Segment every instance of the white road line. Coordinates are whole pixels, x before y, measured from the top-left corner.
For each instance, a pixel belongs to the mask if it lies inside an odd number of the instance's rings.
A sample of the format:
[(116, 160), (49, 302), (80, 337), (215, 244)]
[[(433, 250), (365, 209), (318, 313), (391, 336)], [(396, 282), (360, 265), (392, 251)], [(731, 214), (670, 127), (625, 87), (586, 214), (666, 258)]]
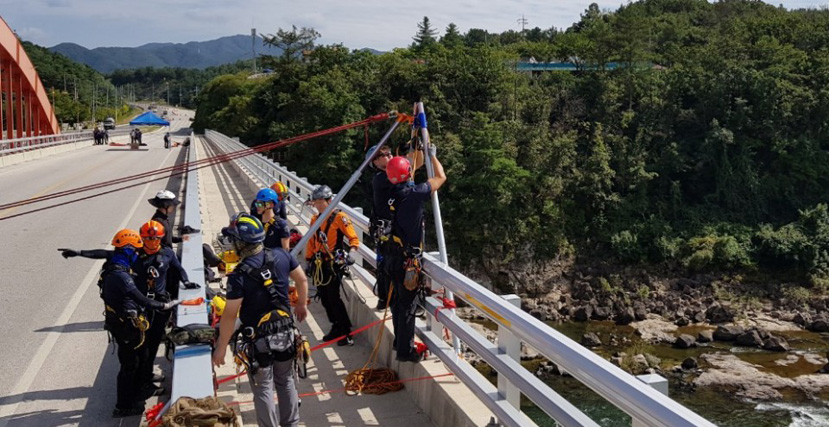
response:
[[(96, 278), (104, 261), (97, 261), (95, 263), (71, 298), (49, 333), (34, 355), (28, 367), (11, 391), (9, 402), (0, 407), (0, 427), (6, 427), (11, 418), (15, 414), (24, 394), (27, 393), (68, 322)], [(124, 221), (118, 229), (124, 229), (135, 214), (147, 191), (152, 183), (146, 184)], [(162, 165), (166, 163), (173, 151), (171, 150), (163, 160)]]

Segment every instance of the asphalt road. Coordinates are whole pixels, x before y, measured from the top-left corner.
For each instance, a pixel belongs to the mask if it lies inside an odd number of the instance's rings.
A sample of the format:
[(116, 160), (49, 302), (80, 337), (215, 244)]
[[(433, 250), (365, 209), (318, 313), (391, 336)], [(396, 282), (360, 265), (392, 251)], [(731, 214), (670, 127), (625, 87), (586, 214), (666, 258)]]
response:
[[(157, 191), (166, 188), (180, 194), (180, 178), (168, 178), (77, 203), (66, 203), (89, 193), (0, 211), (0, 361), (0, 426), (52, 426), (65, 425), (98, 426), (137, 425), (138, 417), (116, 420), (110, 418), (115, 402), (115, 388), (118, 362), (103, 328), (103, 307), (96, 284), (101, 262), (82, 258), (63, 260), (56, 248), (91, 249), (108, 248), (112, 237), (119, 228), (138, 228), (151, 217), (154, 210), (147, 202)], [(136, 151), (123, 147), (93, 146), (0, 169), (0, 205), (164, 167), (183, 161), (187, 149), (179, 148), (164, 150), (162, 138), (167, 128), (143, 137), (148, 146)], [(179, 111), (169, 117), (174, 142), (182, 142), (192, 112)], [(56, 203), (59, 207), (5, 220), (10, 215), (40, 209)]]

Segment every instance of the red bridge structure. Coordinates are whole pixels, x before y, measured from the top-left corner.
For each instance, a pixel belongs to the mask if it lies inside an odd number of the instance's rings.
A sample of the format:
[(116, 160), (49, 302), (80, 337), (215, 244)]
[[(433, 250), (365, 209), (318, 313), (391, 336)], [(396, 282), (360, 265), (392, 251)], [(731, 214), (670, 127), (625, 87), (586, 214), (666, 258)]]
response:
[(34, 66), (26, 54), (20, 41), (16, 35), (4, 20), (0, 16), (0, 93), (2, 97), (2, 104), (0, 110), (0, 139), (10, 139), (48, 135), (54, 135), (60, 133), (60, 127), (46, 91)]

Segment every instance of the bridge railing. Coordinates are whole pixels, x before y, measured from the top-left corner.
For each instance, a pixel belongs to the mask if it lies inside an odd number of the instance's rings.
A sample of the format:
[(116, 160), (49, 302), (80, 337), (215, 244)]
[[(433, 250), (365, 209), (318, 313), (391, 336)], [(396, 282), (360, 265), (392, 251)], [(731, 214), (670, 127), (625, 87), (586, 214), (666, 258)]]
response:
[[(441, 285), (497, 323), (499, 328), (499, 341), (496, 346), (474, 330), (464, 321), (446, 310), (441, 311), (442, 304), (433, 298), (427, 298), (427, 322), (417, 321), (417, 334), (429, 347), (482, 401), (505, 425), (534, 425), (520, 410), (520, 401), (510, 389), (516, 388), (559, 424), (565, 426), (593, 426), (597, 424), (519, 364), (521, 360), (514, 350), (518, 342), (526, 343), (608, 401), (631, 416), (635, 426), (713, 426), (713, 424), (525, 312), (516, 305), (516, 296), (499, 296), (438, 260), (436, 256), (425, 254), (423, 263), (424, 271), (435, 284)], [(303, 204), (315, 186), (260, 153), (234, 160), (264, 187), (279, 179), (289, 188), (288, 208), (307, 225), (311, 215), (310, 209), (303, 209)], [(441, 338), (441, 327), (446, 327), (493, 368), (506, 383), (496, 388), (471, 365), (457, 356), (450, 345)], [(208, 130), (205, 137), (227, 154), (249, 148), (237, 141), (217, 132)], [(368, 231), (369, 221), (360, 210), (341, 204), (340, 208), (350, 216), (356, 228), (362, 233)], [(369, 264), (376, 267), (374, 251), (361, 244), (359, 254)], [(374, 283), (374, 277), (356, 262), (354, 270), (366, 283)]]
[[(176, 346), (173, 361), (172, 388), (170, 402), (175, 402), (179, 397), (186, 396), (194, 398), (200, 398), (214, 395), (211, 354), (211, 346), (207, 344)], [(204, 268), (202, 246), (202, 237), (200, 233), (187, 234), (187, 239), (180, 244), (180, 255), (182, 266), (186, 270), (190, 281), (202, 286), (198, 289), (179, 289), (179, 299), (205, 298)], [(185, 194), (183, 206), (184, 214), (181, 226), (189, 226), (195, 229), (202, 229), (199, 198), (198, 170), (194, 169), (187, 172)], [(191, 324), (208, 324), (207, 304), (196, 306), (177, 306), (177, 326), (185, 326)], [(188, 162), (195, 162), (197, 158), (195, 138), (191, 132), (190, 138), (192, 142), (189, 147)], [(179, 286), (177, 283), (170, 286)]]
[(36, 149), (40, 149), (50, 147), (87, 140), (91, 142), (93, 138), (90, 132), (74, 133), (71, 133), (26, 138), (6, 139), (0, 140), (0, 156)]

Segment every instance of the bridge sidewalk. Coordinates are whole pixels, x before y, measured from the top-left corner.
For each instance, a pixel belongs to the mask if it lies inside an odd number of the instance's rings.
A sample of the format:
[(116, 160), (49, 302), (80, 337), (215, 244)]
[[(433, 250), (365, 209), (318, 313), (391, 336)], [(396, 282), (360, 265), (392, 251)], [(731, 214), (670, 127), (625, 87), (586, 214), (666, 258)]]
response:
[[(350, 372), (363, 367), (371, 352), (370, 342), (375, 341), (359, 335), (354, 346), (329, 346), (313, 353), (308, 369), (308, 378), (299, 380), (298, 389), (302, 396), (301, 425), (313, 426), (394, 425), (434, 425), (429, 418), (406, 393), (400, 392), (377, 395), (349, 396), (342, 392), (346, 375)], [(214, 167), (202, 169), (199, 180), (203, 225), (202, 229), (206, 242), (212, 242), (233, 213), (247, 210), (255, 194), (234, 168), (226, 163)], [(250, 388), (246, 376), (232, 382), (221, 384), (217, 395), (227, 402), (235, 402), (245, 425), (256, 425), (254, 413)], [(301, 332), (308, 337), (312, 346), (317, 345), (330, 326), (320, 303), (312, 303), (309, 308), (309, 317), (300, 327)], [(216, 155), (202, 138), (196, 138), (200, 158)], [(216, 370), (219, 379), (236, 373), (234, 365), (230, 363)], [(357, 327), (371, 321), (358, 313), (352, 313), (352, 319)], [(434, 359), (423, 364), (433, 364), (438, 373), (446, 373), (445, 367)], [(371, 328), (362, 334), (377, 334), (377, 328)], [(364, 284), (358, 283), (362, 290), (368, 289)], [(441, 380), (454, 381), (450, 376)], [(336, 390), (330, 393), (319, 393), (328, 390)], [(296, 223), (296, 218), (289, 218), (292, 222)]]

